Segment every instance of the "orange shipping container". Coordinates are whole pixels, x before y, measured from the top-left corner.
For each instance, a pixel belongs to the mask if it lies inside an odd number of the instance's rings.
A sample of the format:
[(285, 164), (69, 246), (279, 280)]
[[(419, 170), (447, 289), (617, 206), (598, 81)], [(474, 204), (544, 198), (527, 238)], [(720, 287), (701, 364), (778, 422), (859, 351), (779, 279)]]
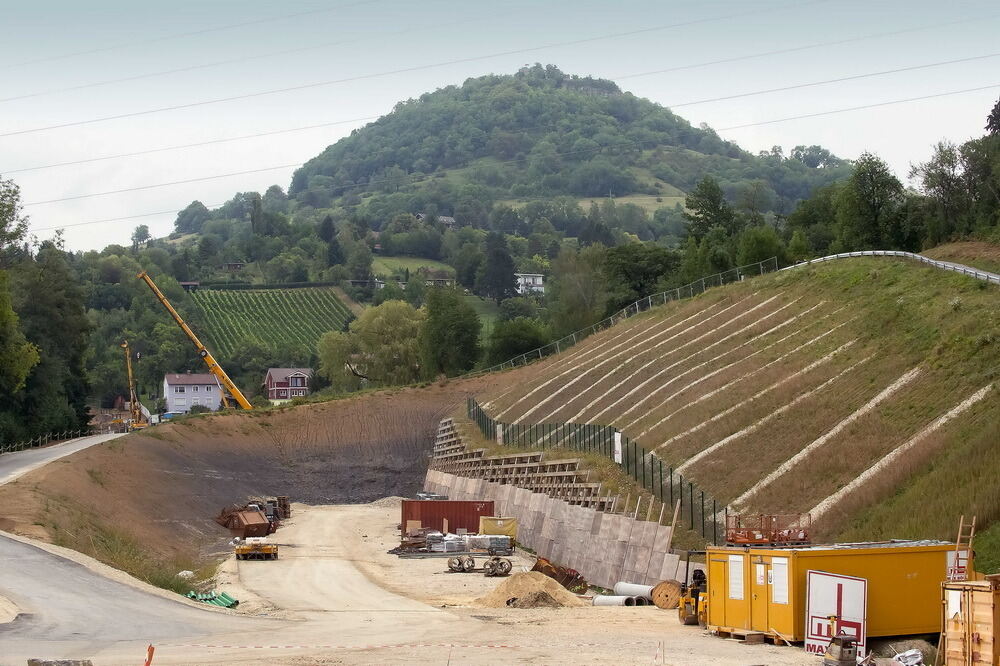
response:
[(448, 531), (454, 533), (457, 529), (464, 528), (470, 533), (475, 533), (479, 530), (481, 516), (494, 516), (494, 501), (422, 500), (403, 500), (402, 507), (401, 528), (405, 530), (408, 521), (419, 521), (422, 527), (444, 531), (444, 520), (447, 520)]

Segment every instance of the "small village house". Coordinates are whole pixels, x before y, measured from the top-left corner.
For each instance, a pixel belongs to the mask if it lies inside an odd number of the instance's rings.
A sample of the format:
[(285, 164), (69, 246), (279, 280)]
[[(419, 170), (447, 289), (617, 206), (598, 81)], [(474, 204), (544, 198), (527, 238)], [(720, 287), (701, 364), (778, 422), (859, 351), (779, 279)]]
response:
[(311, 368), (269, 368), (264, 379), (264, 386), (267, 398), (274, 404), (278, 404), (289, 401), (294, 398), (307, 396), (310, 392), (309, 383), (312, 373)]
[(214, 375), (206, 373), (186, 373), (182, 374), (166, 374), (164, 378), (163, 393), (167, 413), (176, 414), (189, 412), (194, 405), (201, 405), (213, 411), (218, 410), (222, 401), (222, 390)]
[(516, 287), (517, 294), (523, 295), (533, 293), (544, 293), (544, 277), (542, 274), (522, 273), (515, 273)]

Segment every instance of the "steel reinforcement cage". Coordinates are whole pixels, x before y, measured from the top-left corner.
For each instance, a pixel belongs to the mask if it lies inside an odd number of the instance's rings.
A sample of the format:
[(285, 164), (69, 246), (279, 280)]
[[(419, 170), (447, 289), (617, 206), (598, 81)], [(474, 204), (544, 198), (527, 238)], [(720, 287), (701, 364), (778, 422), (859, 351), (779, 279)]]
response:
[(662, 460), (612, 426), (592, 424), (552, 423), (542, 424), (509, 424), (498, 421), (489, 416), (474, 398), (469, 397), (467, 404), (467, 416), (476, 424), (483, 436), (502, 445), (544, 450), (549, 449), (566, 449), (584, 453), (598, 454), (615, 462), (642, 488), (672, 510), (678, 499), (681, 503), (678, 523), (701, 535), (704, 540), (717, 544), (719, 536), (724, 533), (724, 523), (718, 523), (719, 512), (723, 511), (723, 518), (728, 515), (725, 505), (718, 502), (695, 484), (674, 471), (671, 466), (665, 466)]

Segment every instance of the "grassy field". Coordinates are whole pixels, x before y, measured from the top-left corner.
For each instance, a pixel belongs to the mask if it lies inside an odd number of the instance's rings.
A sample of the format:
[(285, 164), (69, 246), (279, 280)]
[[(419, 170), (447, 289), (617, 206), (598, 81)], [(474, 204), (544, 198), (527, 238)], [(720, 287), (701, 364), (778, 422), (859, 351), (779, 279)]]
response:
[(926, 256), (940, 260), (964, 264), (978, 269), (996, 273), (1000, 273), (1000, 244), (991, 243), (980, 241), (963, 241), (937, 246), (921, 253)]
[(493, 327), (500, 314), (499, 306), (492, 300), (484, 299), (471, 293), (466, 295), (466, 300), (475, 310), (480, 319), (482, 327), (481, 332), (481, 339), (485, 341)]
[(303, 345), (312, 349), (322, 334), (332, 330), (342, 330), (354, 316), (337, 296), (333, 288), (323, 287), (305, 287), (290, 289), (245, 290), (219, 290), (201, 289), (192, 293), (193, 299), (201, 310), (207, 327), (207, 337), (219, 355), (230, 356), (245, 342), (255, 340), (273, 348), (290, 345)]
[(453, 276), (455, 272), (451, 266), (436, 260), (417, 257), (399, 256), (378, 256), (373, 259), (372, 270), (377, 275), (387, 277), (409, 268), (411, 274), (422, 268), (426, 268), (439, 271), (444, 271)]

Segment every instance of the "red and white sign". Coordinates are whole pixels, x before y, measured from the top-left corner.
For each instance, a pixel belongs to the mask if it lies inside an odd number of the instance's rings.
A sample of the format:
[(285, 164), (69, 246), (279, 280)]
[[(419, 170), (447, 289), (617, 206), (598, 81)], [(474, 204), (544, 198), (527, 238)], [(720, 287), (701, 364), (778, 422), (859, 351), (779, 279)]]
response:
[(842, 632), (858, 638), (858, 656), (864, 656), (866, 649), (867, 579), (838, 574), (809, 570), (807, 575), (805, 651), (820, 655), (824, 654), (832, 638)]
[(964, 581), (968, 579), (968, 572), (969, 552), (966, 548), (958, 551), (948, 551), (946, 554), (946, 572), (947, 580), (952, 581)]

